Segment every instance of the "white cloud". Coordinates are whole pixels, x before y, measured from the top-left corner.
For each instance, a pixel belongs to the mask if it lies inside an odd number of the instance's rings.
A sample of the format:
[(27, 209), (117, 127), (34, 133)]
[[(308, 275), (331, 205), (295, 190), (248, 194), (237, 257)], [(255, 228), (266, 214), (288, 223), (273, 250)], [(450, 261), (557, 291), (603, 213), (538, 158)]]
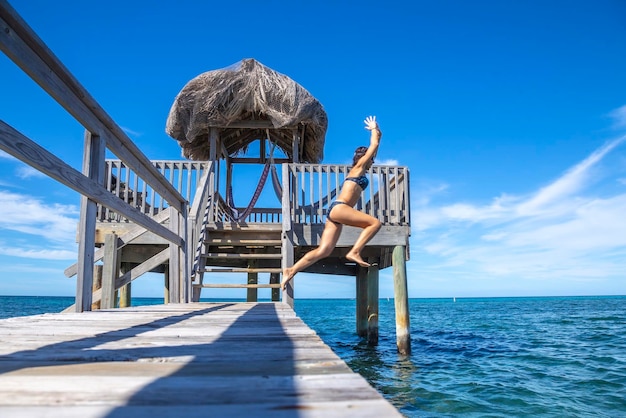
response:
[(0, 229), (10, 230), (40, 237), (56, 242), (66, 243), (75, 241), (79, 210), (76, 205), (46, 204), (39, 199), (31, 196), (0, 190)]
[(68, 250), (40, 249), (28, 249), (12, 247), (6, 248), (0, 247), (0, 255), (4, 255), (13, 257), (28, 258), (42, 260), (76, 260), (77, 252)]
[(387, 159), (385, 160), (375, 161), (375, 164), (380, 165), (398, 166), (400, 165), (398, 161), (399, 160), (391, 159)]
[[(609, 277), (624, 277), (624, 260), (626, 256), (626, 194), (622, 187), (613, 189), (611, 194), (598, 197), (592, 188), (595, 184), (594, 168), (599, 169), (605, 157), (626, 141), (626, 137), (621, 137), (605, 144), (550, 184), (527, 196), (501, 195), (483, 206), (462, 202), (439, 206), (432, 205), (431, 189), (411, 203), (415, 206), (412, 216), (414, 230), (412, 248), (415, 257), (420, 258), (417, 275), (431, 274), (434, 280), (450, 280), (471, 291), (477, 283), (484, 283), (483, 294), (497, 288), (518, 289), (524, 285), (528, 288), (551, 288), (553, 293), (559, 293), (558, 283), (568, 282), (568, 286), (593, 286)], [(569, 289), (561, 289), (562, 294), (568, 293)], [(626, 279), (621, 289), (626, 290)]]
[(626, 128), (626, 105), (624, 105), (614, 110), (609, 113), (609, 117), (613, 120), (613, 127), (617, 129)]
[(4, 151), (0, 150), (0, 159), (4, 159), (9, 160), (18, 161), (17, 159)]
[(544, 210), (547, 206), (576, 192), (583, 188), (588, 180), (591, 168), (595, 165), (612, 150), (626, 140), (626, 135), (607, 143), (584, 160), (566, 172), (563, 176), (547, 186), (543, 188), (530, 199), (518, 206), (518, 210), (521, 215), (528, 215), (538, 211)]
[(17, 168), (16, 173), (17, 178), (26, 179), (34, 177), (41, 178), (47, 178), (47, 176), (39, 171), (29, 166), (24, 165)]
[(140, 132), (136, 131), (129, 129), (131, 128), (123, 127), (122, 125), (121, 129), (130, 137), (136, 137), (134, 138), (141, 137), (143, 134)]

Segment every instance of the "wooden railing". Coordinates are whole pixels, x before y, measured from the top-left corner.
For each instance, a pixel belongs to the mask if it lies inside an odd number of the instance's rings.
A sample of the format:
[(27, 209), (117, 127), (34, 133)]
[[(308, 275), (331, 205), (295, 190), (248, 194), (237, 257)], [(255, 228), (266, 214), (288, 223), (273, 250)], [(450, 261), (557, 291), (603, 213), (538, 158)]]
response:
[[(173, 185), (148, 159), (52, 52), (11, 6), (4, 0), (0, 0), (0, 49), (12, 60), (85, 128), (85, 136), (82, 174), (4, 122), (0, 121), (0, 148), (6, 152), (81, 194), (81, 220), (79, 230), (79, 242), (77, 271), (76, 311), (91, 310), (95, 244), (95, 229), (98, 204), (116, 212), (125, 218), (169, 241), (170, 245), (158, 261), (169, 260), (170, 272), (170, 302), (187, 301), (191, 292), (187, 253), (187, 222), (188, 202)], [(169, 228), (136, 208), (138, 201), (129, 202), (111, 193), (104, 187), (105, 157), (106, 148), (110, 150), (138, 175), (137, 185), (142, 182), (148, 185), (166, 202), (169, 209)], [(111, 270), (111, 279), (116, 287), (121, 285)]]
[[(348, 165), (294, 164), (284, 165), (283, 182), (283, 193), (287, 193), (285, 201), (289, 201), (289, 206), (283, 205), (283, 216), (298, 224), (317, 224), (325, 222), (329, 206), (335, 199), (350, 169)], [(409, 185), (409, 172), (408, 167), (374, 165), (366, 174), (369, 180), (369, 185), (354, 208), (361, 210), (378, 219), (385, 225), (410, 226)], [(285, 188), (285, 180), (290, 187)]]
[[(119, 160), (107, 159), (105, 163), (105, 178), (104, 185), (106, 189), (130, 205), (135, 207), (141, 212), (153, 216), (162, 211), (169, 208), (168, 202), (152, 187), (140, 178), (136, 171)], [(151, 164), (169, 181), (187, 202), (193, 202), (200, 182), (210, 163), (205, 162), (178, 160), (152, 160)], [(103, 221), (128, 222), (127, 218), (105, 206), (98, 205), (98, 220)]]

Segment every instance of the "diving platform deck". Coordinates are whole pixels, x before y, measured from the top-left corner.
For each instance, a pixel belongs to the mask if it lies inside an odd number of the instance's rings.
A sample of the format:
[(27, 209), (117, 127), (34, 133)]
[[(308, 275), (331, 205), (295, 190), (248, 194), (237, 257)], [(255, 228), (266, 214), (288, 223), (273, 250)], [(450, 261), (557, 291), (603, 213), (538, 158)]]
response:
[(310, 417), (391, 417), (402, 415), (359, 375), (353, 372), (295, 313), (288, 305), (281, 303), (187, 303), (135, 307), (78, 313), (46, 314), (0, 320), (0, 417), (151, 417), (199, 416)]

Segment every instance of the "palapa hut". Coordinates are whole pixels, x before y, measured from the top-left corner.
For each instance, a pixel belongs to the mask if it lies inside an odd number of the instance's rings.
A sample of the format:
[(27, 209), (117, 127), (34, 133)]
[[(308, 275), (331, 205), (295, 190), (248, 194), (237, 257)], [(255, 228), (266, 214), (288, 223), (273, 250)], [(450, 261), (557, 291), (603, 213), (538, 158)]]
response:
[[(312, 248), (319, 245), (330, 204), (337, 195), (351, 167), (344, 164), (321, 164), (328, 120), (322, 105), (301, 86), (289, 78), (250, 58), (229, 67), (201, 74), (189, 82), (176, 97), (167, 121), (166, 132), (178, 141), (186, 158), (207, 161), (213, 171), (205, 170), (208, 180), (202, 203), (191, 205), (195, 220), (202, 219), (199, 209), (206, 207), (206, 226), (192, 242), (200, 242), (193, 269), (193, 300), (198, 301), (203, 288), (247, 288), (247, 301), (257, 301), (257, 288), (272, 288), (272, 300), (279, 300), (279, 276), (284, 266), (290, 266)], [(355, 207), (381, 220), (382, 227), (361, 254), (373, 265), (367, 268), (346, 261), (345, 256), (361, 232), (360, 228), (345, 226), (332, 253), (326, 258), (308, 267), (304, 272), (357, 277), (357, 332), (372, 342), (378, 340), (378, 271), (394, 265), (396, 308), (408, 306), (405, 261), (408, 257), (408, 238), (410, 234), (409, 173), (406, 167), (375, 165), (368, 171), (371, 186), (361, 196)], [(265, 166), (250, 204), (243, 210), (232, 203), (232, 166), (236, 163), (257, 163)], [(279, 200), (276, 207), (252, 209), (267, 177), (270, 165)], [(401, 320), (398, 336), (399, 345), (408, 345), (408, 308), (396, 313)], [(214, 283), (225, 273), (248, 273), (245, 283)], [(257, 139), (260, 143), (258, 158), (241, 157)], [(282, 293), (282, 300), (293, 306), (293, 280)], [(219, 191), (222, 180), (220, 167), (226, 162), (226, 202)], [(270, 273), (269, 284), (260, 283), (258, 273)], [(281, 148), (286, 158), (272, 158), (275, 147)], [(282, 182), (278, 177), (274, 163), (282, 163)]]
[[(292, 79), (269, 68), (253, 59), (245, 59), (226, 68), (204, 73), (191, 80), (178, 94), (171, 108), (167, 121), (166, 132), (180, 144), (184, 157), (194, 160), (209, 160), (211, 153), (209, 134), (211, 128), (217, 128), (219, 138), (228, 156), (235, 156), (247, 150), (249, 144), (255, 140), (268, 138), (286, 154), (291, 162), (319, 163), (323, 157), (323, 150), (328, 120), (322, 105), (306, 90)], [(297, 152), (294, 156), (294, 146)]]

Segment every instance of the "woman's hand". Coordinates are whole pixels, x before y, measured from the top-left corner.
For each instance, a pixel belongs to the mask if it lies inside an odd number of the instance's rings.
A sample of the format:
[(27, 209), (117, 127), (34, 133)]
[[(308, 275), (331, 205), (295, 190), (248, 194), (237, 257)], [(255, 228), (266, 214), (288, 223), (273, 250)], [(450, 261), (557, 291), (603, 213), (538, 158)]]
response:
[(374, 116), (369, 116), (364, 120), (366, 127), (365, 125), (365, 129), (372, 131), (375, 130), (379, 130), (378, 125), (376, 121), (376, 117)]

